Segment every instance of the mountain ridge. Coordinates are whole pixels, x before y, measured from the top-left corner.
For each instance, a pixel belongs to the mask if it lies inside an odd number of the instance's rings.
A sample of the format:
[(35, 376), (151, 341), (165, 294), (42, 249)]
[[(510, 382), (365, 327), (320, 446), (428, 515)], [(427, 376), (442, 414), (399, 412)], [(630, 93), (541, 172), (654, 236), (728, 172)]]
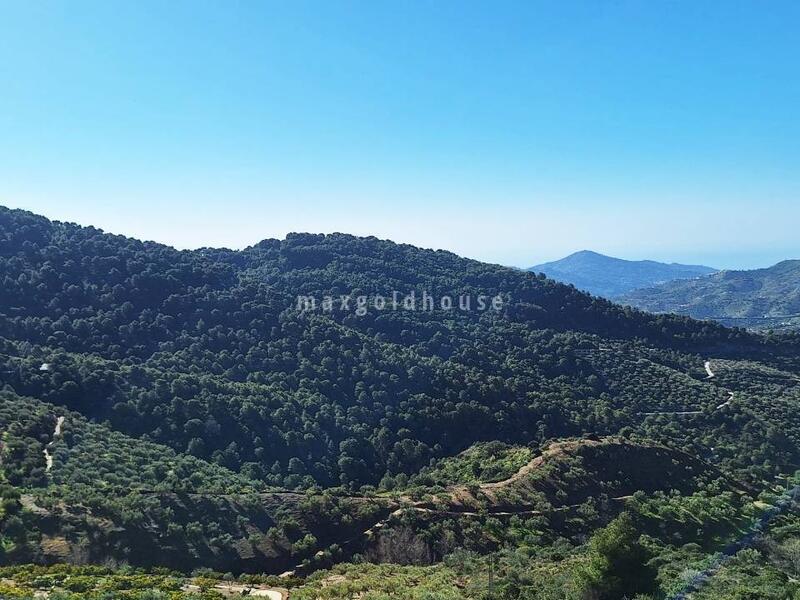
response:
[[(651, 314), (618, 305), (539, 275), (370, 237), (297, 233), (239, 250), (184, 251), (0, 208), (0, 427), (0, 493), (23, 518), (0, 527), (5, 556), (13, 562), (101, 562), (107, 558), (135, 565), (282, 572), (309, 558), (303, 573), (364, 549), (370, 531), (389, 514), (386, 530), (424, 542), (386, 543), (376, 552), (425, 546), (425, 551), (399, 560), (440, 560), (456, 543), (485, 552), (497, 547), (498, 532), (466, 525), (453, 510), (390, 517), (410, 497), (422, 507), (443, 492), (431, 467), (487, 441), (536, 452), (559, 440), (617, 436), (638, 447), (666, 446), (700, 459), (714, 456), (715, 468), (758, 488), (782, 466), (800, 462), (800, 423), (796, 423), (790, 377), (799, 374), (797, 338), (754, 334), (680, 316)], [(393, 290), (441, 295), (502, 294), (509, 300), (500, 311), (298, 311), (296, 296), (389, 296)], [(542, 506), (553, 521), (543, 526), (549, 539), (567, 535), (577, 546), (610, 515), (601, 499), (582, 493), (581, 521)], [(582, 486), (578, 468), (559, 472), (558, 496), (577, 494)], [(524, 515), (525, 496), (512, 490), (497, 518)], [(763, 375), (742, 380), (730, 366), (744, 366)], [(614, 494), (623, 475), (596, 484)], [(709, 380), (704, 360), (725, 361)], [(459, 470), (467, 486), (478, 473), (470, 466)], [(624, 492), (656, 490), (638, 479)], [(427, 527), (449, 527), (452, 535), (443, 536)]]
[(688, 265), (677, 263), (666, 263), (650, 260), (633, 261), (604, 255), (590, 250), (582, 250), (555, 261), (540, 264), (526, 269), (533, 272), (541, 272), (553, 279), (573, 285), (581, 290), (612, 299), (631, 290), (671, 280), (700, 277), (718, 271), (714, 268), (701, 265)]
[(682, 314), (700, 319), (712, 319), (728, 325), (753, 327), (757, 329), (778, 328), (790, 329), (800, 327), (800, 259), (788, 259), (769, 267), (751, 270), (725, 270), (702, 279), (670, 282), (656, 286), (635, 290), (618, 298), (621, 302), (656, 313), (667, 312)]

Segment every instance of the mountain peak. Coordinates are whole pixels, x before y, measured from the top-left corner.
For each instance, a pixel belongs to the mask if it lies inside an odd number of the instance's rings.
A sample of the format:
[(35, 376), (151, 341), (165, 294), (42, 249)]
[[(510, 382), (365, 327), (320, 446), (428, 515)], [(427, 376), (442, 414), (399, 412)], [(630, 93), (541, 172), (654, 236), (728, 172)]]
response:
[(677, 263), (668, 264), (650, 260), (632, 261), (609, 256), (590, 250), (581, 250), (559, 260), (530, 267), (530, 271), (541, 272), (555, 280), (571, 284), (578, 288), (597, 295), (613, 298), (638, 288), (647, 287), (678, 279), (689, 279), (715, 273), (716, 269), (700, 265), (685, 265)]
[(567, 257), (566, 258), (581, 256), (588, 256), (604, 258), (610, 258), (609, 256), (602, 254), (592, 250), (585, 249), (575, 252)]

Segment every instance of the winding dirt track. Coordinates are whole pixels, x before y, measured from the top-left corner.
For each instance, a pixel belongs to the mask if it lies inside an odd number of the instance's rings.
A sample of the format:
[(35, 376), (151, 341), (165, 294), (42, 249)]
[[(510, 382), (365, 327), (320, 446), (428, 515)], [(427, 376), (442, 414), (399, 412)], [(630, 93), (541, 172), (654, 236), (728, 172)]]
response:
[(715, 410), (718, 410), (730, 404), (732, 400), (733, 400), (735, 396), (734, 392), (729, 392), (729, 399), (715, 407)]
[[(657, 415), (673, 415), (677, 416), (690, 415), (698, 415), (703, 414), (703, 410), (687, 410), (683, 411), (658, 411), (640, 412), (639, 414), (644, 416)], [(707, 374), (706, 380), (716, 377), (716, 375), (711, 367), (711, 360), (704, 361), (704, 368)], [(731, 403), (735, 396), (734, 392), (728, 391), (729, 396), (727, 400), (715, 406), (714, 411), (720, 410)]]
[(522, 467), (515, 473), (507, 479), (496, 482), (483, 483), (479, 485), (481, 491), (501, 489), (510, 485), (522, 479), (532, 471), (540, 466), (547, 458), (556, 454), (560, 451), (561, 447), (556, 448), (557, 444), (552, 444), (541, 454), (535, 457)]
[[(419, 513), (449, 516), (502, 516), (525, 515), (529, 516), (547, 514), (542, 510), (525, 507), (513, 510), (491, 510), (481, 511), (465, 509), (460, 511), (452, 508), (435, 508), (426, 503), (413, 500), (405, 495), (394, 499), (386, 498), (388, 502), (397, 501), (401, 504), (387, 515), (352, 539), (346, 541), (341, 545), (346, 546), (362, 538), (369, 538), (377, 533), (388, 524), (391, 519), (402, 515), (404, 511), (411, 511)], [(571, 441), (553, 443), (539, 455), (533, 458), (512, 475), (506, 479), (496, 482), (483, 483), (479, 485), (480, 491), (491, 497), (494, 491), (508, 486), (522, 479), (545, 462), (549, 458), (556, 456), (564, 452), (565, 447), (580, 443), (596, 443), (586, 440), (579, 442)], [(472, 496), (466, 487), (461, 485), (455, 485), (448, 488), (451, 498), (455, 500), (465, 495)], [(288, 577), (303, 569), (305, 565), (299, 564), (292, 570), (282, 573), (280, 577)], [(548, 513), (574, 509), (580, 504), (552, 508)], [(625, 500), (622, 496), (613, 500)]]
[(704, 367), (707, 373), (707, 375), (706, 379), (710, 379), (715, 377), (715, 373), (712, 371), (711, 367), (711, 363), (708, 359), (704, 364)]
[(43, 451), (46, 463), (46, 471), (48, 474), (51, 470), (53, 465), (53, 458), (49, 451), (49, 449), (54, 443), (57, 437), (61, 435), (63, 423), (65, 419), (64, 415), (57, 418), (52, 438), (50, 442), (45, 447)]
[[(258, 597), (267, 598), (270, 600), (286, 600), (288, 597), (288, 590), (282, 588), (278, 588), (259, 586), (247, 586), (239, 584), (221, 584), (213, 586), (212, 591), (219, 593), (227, 597)], [(198, 586), (193, 584), (184, 585), (182, 591), (198, 593), (202, 589)]]

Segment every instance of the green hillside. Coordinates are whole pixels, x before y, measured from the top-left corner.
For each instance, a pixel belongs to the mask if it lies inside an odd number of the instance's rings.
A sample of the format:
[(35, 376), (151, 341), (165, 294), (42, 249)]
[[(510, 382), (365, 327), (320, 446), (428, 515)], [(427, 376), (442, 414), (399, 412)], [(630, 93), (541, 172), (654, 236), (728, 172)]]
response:
[[(383, 476), (414, 472), (434, 458), (457, 453), (478, 440), (525, 441), (595, 429), (577, 408), (607, 391), (575, 352), (600, 347), (605, 339), (648, 340), (653, 346), (695, 352), (736, 343), (748, 353), (763, 343), (742, 333), (679, 318), (631, 312), (534, 275), (463, 259), (447, 252), (422, 250), (369, 238), (296, 234), (283, 241), (268, 240), (241, 252), (219, 250), (179, 251), (48, 220), (18, 211), (4, 211), (0, 220), (3, 290), (0, 331), (9, 341), (8, 384), (21, 395), (33, 396), (111, 423), (120, 432), (149, 439), (281, 486), (379, 483)], [(360, 317), (352, 311), (298, 312), (296, 296), (390, 296), (393, 290), (457, 297), (465, 294), (509, 297), (503, 311), (371, 311)], [(52, 369), (40, 372), (43, 361)]]
[(702, 279), (669, 282), (659, 286), (636, 290), (622, 296), (621, 302), (656, 313), (670, 312), (686, 315), (699, 319), (712, 319), (727, 325), (760, 329), (796, 329), (800, 324), (800, 260), (787, 260), (768, 268), (743, 271), (723, 271)]
[[(161, 566), (187, 573), (193, 569), (294, 575), (283, 581), (299, 599), (317, 592), (315, 571), (330, 567), (358, 580), (375, 576), (360, 560), (409, 565), (388, 577), (429, 577), (432, 590), (448, 568), (479, 591), (494, 560), (521, 582), (549, 573), (552, 591), (567, 574), (580, 584), (575, 593), (610, 585), (612, 574), (583, 572), (606, 535), (651, 536), (648, 553), (662, 558), (663, 581), (650, 578), (637, 589), (672, 589), (675, 567), (703, 560), (738, 532), (758, 509), (752, 500), (800, 465), (800, 341), (794, 335), (764, 336), (680, 316), (654, 315), (623, 307), (531, 273), (464, 259), (453, 254), (346, 235), (295, 234), (238, 251), (222, 249), (179, 250), (0, 208), (0, 416), (3, 503), (0, 538), (5, 563), (87, 563), (147, 568), (154, 579)], [(377, 296), (390, 302), (393, 294), (455, 298), (454, 307), (430, 310), (377, 308)], [(578, 447), (527, 479), (517, 475), (553, 448)], [(298, 310), (298, 296), (317, 299), (316, 309)], [(478, 309), (477, 298), (498, 298), (498, 307)], [(458, 305), (467, 295), (474, 301), (469, 310)]]

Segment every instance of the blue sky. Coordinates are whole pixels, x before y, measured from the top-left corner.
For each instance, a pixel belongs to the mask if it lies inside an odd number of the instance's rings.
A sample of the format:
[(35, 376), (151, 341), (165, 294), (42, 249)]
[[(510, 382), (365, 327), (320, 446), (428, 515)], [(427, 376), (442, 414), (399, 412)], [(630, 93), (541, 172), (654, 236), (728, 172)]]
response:
[(704, 263), (722, 267), (756, 267), (800, 255), (800, 41), (800, 4), (789, 2), (627, 2), (384, 2), (77, 2), (1, 2), (0, 7), (0, 204), (181, 247), (218, 246), (240, 247), (292, 231), (342, 231), (451, 250), (483, 260), (525, 266), (587, 248), (623, 257)]

